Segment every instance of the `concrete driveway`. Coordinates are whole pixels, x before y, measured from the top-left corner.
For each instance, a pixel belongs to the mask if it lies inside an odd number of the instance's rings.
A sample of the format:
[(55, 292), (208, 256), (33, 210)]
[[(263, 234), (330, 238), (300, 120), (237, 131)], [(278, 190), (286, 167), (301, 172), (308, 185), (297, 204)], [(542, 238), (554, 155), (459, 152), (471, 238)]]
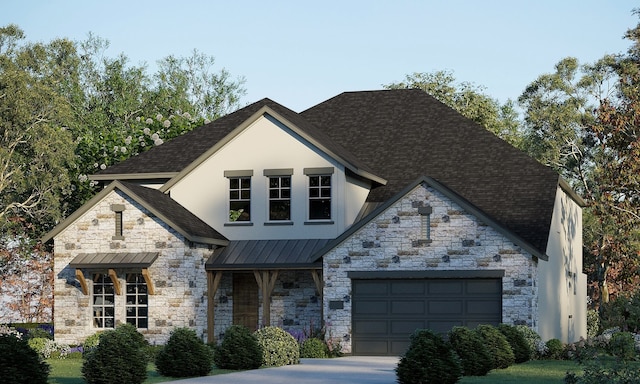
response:
[(351, 356), (331, 359), (301, 359), (301, 364), (272, 368), (268, 368), (211, 376), (172, 381), (165, 384), (274, 384), (297, 383), (312, 384), (323, 383), (360, 384), (390, 384), (396, 382), (395, 369), (399, 360), (399, 357), (387, 357)]

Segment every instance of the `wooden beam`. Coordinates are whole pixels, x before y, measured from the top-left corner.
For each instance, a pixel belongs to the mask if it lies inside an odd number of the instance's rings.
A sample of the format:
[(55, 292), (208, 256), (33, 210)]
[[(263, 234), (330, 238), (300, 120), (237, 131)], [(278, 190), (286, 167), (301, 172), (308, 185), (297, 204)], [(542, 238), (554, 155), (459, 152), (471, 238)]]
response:
[(81, 288), (82, 292), (84, 295), (88, 295), (88, 285), (85, 278), (83, 273), (80, 269), (76, 269), (75, 272), (76, 279), (79, 281)]
[(121, 287), (120, 282), (114, 269), (110, 269), (109, 268), (108, 273), (112, 281), (116, 295), (121, 295)]
[(258, 284), (260, 290), (262, 294), (263, 302), (263, 311), (262, 309), (263, 317), (263, 324), (266, 326), (270, 326), (270, 318), (271, 296), (277, 280), (278, 275), (278, 271), (263, 270), (261, 271), (255, 270), (254, 275)]
[(149, 295), (154, 295), (155, 293), (155, 289), (149, 272), (148, 269), (144, 268), (142, 270), (142, 274), (145, 280), (147, 287), (147, 291)]
[(314, 280), (316, 289), (321, 297), (323, 296), (323, 283), (321, 273), (317, 270), (311, 270), (311, 272), (313, 279)]
[(215, 343), (215, 302), (214, 298), (220, 283), (222, 275), (222, 271), (207, 271), (207, 339), (209, 343)]

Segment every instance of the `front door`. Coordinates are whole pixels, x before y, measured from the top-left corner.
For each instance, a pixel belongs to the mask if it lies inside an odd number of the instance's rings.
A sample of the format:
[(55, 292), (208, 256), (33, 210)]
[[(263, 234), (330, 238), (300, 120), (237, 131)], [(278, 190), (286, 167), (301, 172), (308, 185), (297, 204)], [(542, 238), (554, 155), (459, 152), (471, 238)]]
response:
[(259, 308), (258, 295), (258, 286), (254, 275), (250, 273), (233, 273), (233, 325), (244, 325), (252, 331), (257, 330), (259, 317), (258, 312)]

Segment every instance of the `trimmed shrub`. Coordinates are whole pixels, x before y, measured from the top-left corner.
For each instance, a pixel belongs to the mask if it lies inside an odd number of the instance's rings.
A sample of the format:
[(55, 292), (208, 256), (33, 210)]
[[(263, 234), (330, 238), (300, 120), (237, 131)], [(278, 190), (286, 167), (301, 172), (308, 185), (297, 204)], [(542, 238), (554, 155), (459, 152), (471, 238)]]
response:
[(546, 352), (545, 357), (549, 359), (559, 360), (563, 358), (564, 353), (565, 349), (563, 344), (560, 340), (556, 339), (550, 339), (545, 343), (546, 347)]
[(607, 303), (603, 303), (600, 308), (600, 321), (601, 329), (606, 329), (618, 327), (621, 330), (635, 333), (640, 332), (640, 289), (627, 296), (620, 295)]
[(53, 336), (48, 330), (38, 327), (39, 328), (34, 328), (29, 330), (27, 334), (27, 339), (42, 338), (52, 340), (53, 340)]
[(436, 383), (445, 384), (452, 384), (458, 382), (462, 375), (462, 369), (460, 361), (453, 350), (450, 344), (445, 342), (441, 336), (430, 330), (424, 329), (417, 330), (410, 336), (410, 344), (405, 354), (401, 357), (396, 369), (397, 381), (401, 384)]
[(298, 344), (294, 337), (289, 333), (280, 328), (272, 326), (268, 326), (260, 329), (255, 332), (258, 343), (262, 348), (263, 359), (262, 364), (263, 367), (274, 367), (286, 365), (299, 364), (300, 352)]
[(630, 361), (636, 359), (635, 340), (633, 334), (626, 332), (618, 332), (613, 335), (609, 343), (608, 350), (610, 354), (614, 356), (623, 361)]
[(98, 346), (100, 338), (100, 335), (104, 332), (97, 332), (87, 337), (83, 343), (83, 348), (84, 352), (87, 352)]
[(211, 370), (213, 362), (213, 357), (211, 349), (202, 340), (198, 338), (195, 331), (187, 328), (176, 328), (171, 333), (166, 345), (158, 354), (155, 360), (155, 364), (158, 371), (162, 376), (177, 377), (185, 377), (204, 376), (208, 374)]
[(515, 359), (515, 363), (522, 363), (531, 360), (532, 351), (527, 341), (521, 332), (514, 326), (506, 324), (500, 324), (497, 329), (506, 337), (508, 342), (511, 347), (514, 354)]
[(238, 370), (255, 369), (261, 367), (263, 358), (262, 349), (256, 338), (246, 326), (234, 325), (226, 330), (224, 337), (220, 345), (215, 347), (214, 362), (217, 368), (223, 369)]
[(523, 336), (527, 342), (532, 353), (531, 358), (534, 359), (538, 359), (546, 352), (546, 348), (545, 344), (541, 339), (541, 338), (534, 330), (529, 327), (525, 325), (516, 325), (515, 327)]
[(42, 359), (28, 344), (26, 340), (22, 340), (14, 334), (0, 334), (0, 377), (2, 382), (20, 384), (47, 384), (50, 367)]
[(483, 340), (485, 345), (486, 345), (492, 358), (492, 369), (501, 369), (506, 368), (514, 364), (515, 358), (513, 351), (506, 337), (495, 327), (491, 325), (479, 325), (475, 330)]
[(118, 384), (122, 383), (139, 384), (147, 378), (147, 357), (144, 350), (147, 343), (142, 335), (131, 325), (123, 324), (112, 330), (101, 333), (98, 346), (85, 353), (82, 368), (83, 377), (88, 384)]
[(321, 340), (317, 338), (310, 338), (303, 341), (300, 346), (300, 358), (324, 358), (328, 357), (327, 348), (326, 344)]
[(463, 376), (485, 376), (492, 368), (492, 358), (481, 337), (476, 333), (465, 327), (453, 327), (448, 335), (448, 339), (453, 349), (461, 359), (462, 370)]

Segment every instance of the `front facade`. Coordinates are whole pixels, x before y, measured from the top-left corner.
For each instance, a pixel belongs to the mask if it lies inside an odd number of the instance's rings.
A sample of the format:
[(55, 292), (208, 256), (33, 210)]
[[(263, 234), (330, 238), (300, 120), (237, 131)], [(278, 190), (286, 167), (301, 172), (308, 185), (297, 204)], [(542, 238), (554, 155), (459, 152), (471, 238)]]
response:
[[(586, 287), (581, 258), (581, 201), (556, 175), (422, 92), (408, 90), (346, 93), (299, 114), (265, 99), (93, 176), (106, 187), (44, 238), (55, 242), (55, 340), (75, 345), (96, 332), (126, 322), (133, 324), (153, 343), (164, 343), (174, 327), (191, 326), (204, 340), (219, 340), (230, 325), (239, 323), (253, 329), (269, 324), (302, 334), (322, 328), (326, 339), (347, 353), (389, 355), (403, 354), (410, 334), (419, 327), (445, 332), (453, 326), (504, 323), (529, 325), (544, 337), (572, 341), (586, 335)], [(463, 128), (468, 142), (451, 135)], [(390, 128), (403, 132), (390, 136)], [(466, 160), (455, 152), (468, 153)]]

